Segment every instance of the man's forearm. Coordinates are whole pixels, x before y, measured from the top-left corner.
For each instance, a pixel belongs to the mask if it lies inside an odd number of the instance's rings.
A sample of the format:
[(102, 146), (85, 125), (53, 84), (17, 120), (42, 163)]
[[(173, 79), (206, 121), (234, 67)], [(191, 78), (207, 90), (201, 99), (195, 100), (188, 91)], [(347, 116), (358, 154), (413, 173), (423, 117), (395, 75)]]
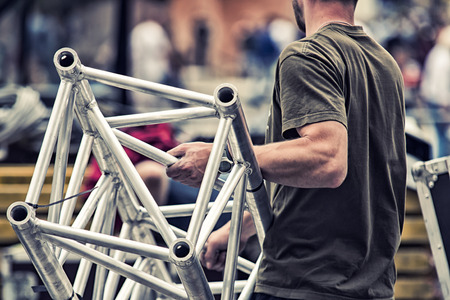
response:
[(341, 124), (333, 121), (317, 123), (305, 126), (298, 130), (300, 137), (296, 139), (273, 143), (255, 147), (255, 154), (260, 168), (264, 178), (268, 181), (284, 185), (302, 188), (331, 188), (339, 186), (345, 178), (347, 171), (347, 133), (346, 128)]
[(256, 229), (254, 225), (252, 216), (250, 212), (248, 211), (244, 211), (242, 223), (241, 240), (245, 240), (246, 241), (252, 236), (256, 234)]

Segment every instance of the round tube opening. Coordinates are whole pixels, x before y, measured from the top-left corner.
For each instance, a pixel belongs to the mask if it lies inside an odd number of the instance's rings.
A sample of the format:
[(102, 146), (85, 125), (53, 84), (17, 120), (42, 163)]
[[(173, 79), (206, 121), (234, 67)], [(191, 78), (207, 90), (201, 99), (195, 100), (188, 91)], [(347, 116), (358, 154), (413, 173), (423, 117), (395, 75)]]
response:
[(15, 206), (17, 207), (13, 207), (11, 211), (11, 216), (16, 222), (20, 222), (26, 219), (28, 215), (28, 210), (23, 206)]
[(75, 59), (72, 53), (68, 52), (69, 51), (65, 51), (61, 53), (59, 57), (59, 64), (63, 67), (69, 67), (74, 63)]
[(221, 102), (226, 103), (231, 102), (234, 98), (234, 90), (228, 87), (224, 87), (218, 91), (218, 98)]
[(190, 252), (190, 246), (185, 242), (180, 242), (174, 245), (174, 252), (175, 256), (179, 258), (183, 258), (187, 256)]

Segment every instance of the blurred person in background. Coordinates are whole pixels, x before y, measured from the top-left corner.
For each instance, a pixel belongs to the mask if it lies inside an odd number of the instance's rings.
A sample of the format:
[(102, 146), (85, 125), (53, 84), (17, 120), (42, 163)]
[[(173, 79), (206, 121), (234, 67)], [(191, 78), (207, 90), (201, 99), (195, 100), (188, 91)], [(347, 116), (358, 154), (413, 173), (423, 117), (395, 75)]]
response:
[(391, 54), (398, 64), (403, 76), (405, 87), (405, 102), (406, 110), (417, 107), (421, 77), (422, 67), (417, 59), (416, 59), (413, 46), (414, 44), (406, 39), (397, 36), (387, 41), (385, 48)]
[(434, 157), (442, 157), (449, 154), (449, 140), (450, 104), (450, 26), (446, 26), (439, 32), (436, 43), (427, 55), (424, 66), (420, 92), (422, 98), (425, 106), (428, 110), (437, 138), (437, 146), (434, 151)]
[[(138, 24), (132, 30), (130, 36), (130, 51), (131, 76), (136, 78), (158, 83), (173, 83), (170, 78), (173, 74), (171, 60), (173, 51), (173, 47), (168, 35), (164, 28), (159, 23), (149, 20)], [(160, 97), (142, 93), (133, 93), (131, 96), (132, 105), (137, 112), (145, 112), (154, 111), (163, 108), (171, 108), (174, 102)]]

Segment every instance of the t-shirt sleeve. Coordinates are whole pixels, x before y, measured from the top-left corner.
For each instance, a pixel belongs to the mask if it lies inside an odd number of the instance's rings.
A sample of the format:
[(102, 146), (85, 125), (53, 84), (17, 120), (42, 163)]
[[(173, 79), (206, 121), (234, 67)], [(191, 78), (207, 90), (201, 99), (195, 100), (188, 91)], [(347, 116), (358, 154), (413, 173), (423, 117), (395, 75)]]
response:
[(342, 86), (342, 80), (333, 64), (320, 57), (298, 53), (298, 55), (291, 55), (281, 61), (280, 68), (280, 103), (282, 114), (282, 133), (284, 138), (290, 138), (299, 137), (295, 129), (310, 124), (325, 121), (337, 121), (347, 127), (344, 92)]

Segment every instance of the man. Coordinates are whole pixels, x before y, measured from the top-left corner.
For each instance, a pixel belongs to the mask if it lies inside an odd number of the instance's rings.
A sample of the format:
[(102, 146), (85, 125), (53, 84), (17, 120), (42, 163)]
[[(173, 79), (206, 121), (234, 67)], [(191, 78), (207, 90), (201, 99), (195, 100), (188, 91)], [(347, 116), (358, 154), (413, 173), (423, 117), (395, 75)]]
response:
[[(306, 37), (288, 46), (279, 58), (273, 97), (266, 136), (266, 144), (255, 148), (255, 154), (263, 175), (267, 182), (273, 209), (274, 219), (263, 244), (263, 257), (255, 289), (255, 299), (301, 299), (305, 300), (340, 299), (393, 299), (393, 288), (396, 277), (394, 257), (399, 245), (404, 216), (404, 204), (406, 180), (404, 121), (403, 81), (397, 64), (385, 50), (365, 34), (362, 28), (354, 25), (355, 0), (293, 0), (293, 6), (298, 26), (306, 32)], [(188, 184), (198, 185), (211, 145), (194, 143), (180, 146), (168, 152), (181, 157), (180, 161), (166, 170), (169, 176)], [(210, 235), (202, 261), (208, 268), (222, 269), (223, 255), (215, 256), (216, 250), (225, 249), (228, 226), (224, 227)], [(253, 231), (246, 226), (241, 238), (244, 242)]]

